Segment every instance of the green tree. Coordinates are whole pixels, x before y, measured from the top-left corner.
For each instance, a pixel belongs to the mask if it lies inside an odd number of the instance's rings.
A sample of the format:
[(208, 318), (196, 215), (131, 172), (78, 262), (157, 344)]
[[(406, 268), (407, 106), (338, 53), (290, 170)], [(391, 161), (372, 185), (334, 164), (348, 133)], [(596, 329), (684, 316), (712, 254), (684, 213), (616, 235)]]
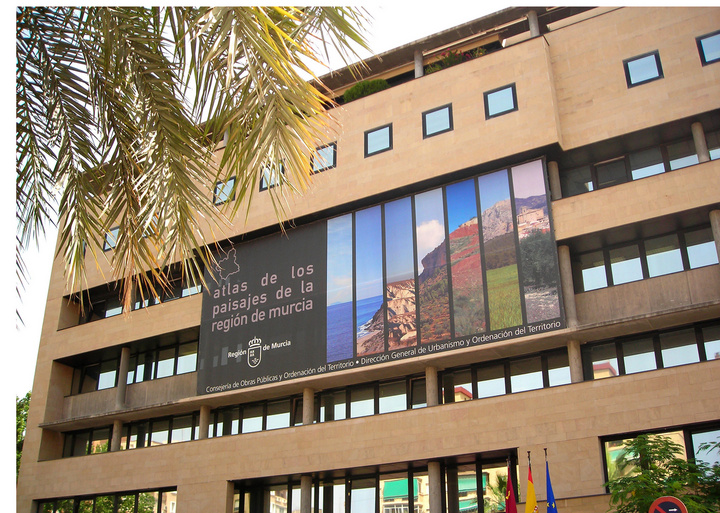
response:
[(697, 462), (693, 459), (685, 460), (677, 455), (685, 453), (683, 447), (672, 441), (669, 437), (653, 435), (641, 435), (624, 443), (624, 452), (616, 461), (617, 469), (623, 475), (606, 483), (611, 495), (609, 511), (615, 511), (619, 513), (646, 513), (654, 500), (662, 496), (676, 496), (687, 506), (689, 513), (709, 513), (718, 511), (720, 507), (720, 492), (717, 479), (720, 474), (720, 465), (716, 464), (711, 467), (703, 462)]
[[(364, 11), (339, 7), (228, 7), (206, 8), (172, 7), (46, 7), (24, 6), (16, 8), (16, 211), (17, 217), (16, 268), (21, 286), (28, 276), (21, 253), (56, 216), (60, 219), (59, 254), (65, 259), (67, 285), (76, 291), (83, 285), (86, 259), (97, 260), (109, 229), (119, 227), (115, 249), (110, 257), (114, 278), (122, 283), (123, 304), (129, 307), (134, 289), (147, 294), (168, 282), (162, 271), (170, 262), (183, 261), (183, 272), (197, 282), (210, 257), (206, 244), (240, 208), (247, 209), (264, 169), (284, 169), (274, 179), (280, 186), (269, 191), (279, 220), (285, 219), (287, 193), (306, 190), (311, 176), (310, 159), (328, 122), (326, 89), (311, 72), (310, 63), (323, 61), (331, 47), (346, 60), (357, 57), (355, 48), (368, 48), (363, 34)], [(211, 202), (216, 181), (235, 177), (233, 206), (220, 210)], [(211, 150), (225, 137), (227, 145), (217, 162)], [(56, 213), (53, 206), (56, 190), (60, 194)]]
[(26, 429), (28, 411), (31, 393), (27, 392), (25, 396), (21, 399), (16, 396), (16, 429), (17, 435), (16, 442), (16, 479), (19, 473), (20, 464)]

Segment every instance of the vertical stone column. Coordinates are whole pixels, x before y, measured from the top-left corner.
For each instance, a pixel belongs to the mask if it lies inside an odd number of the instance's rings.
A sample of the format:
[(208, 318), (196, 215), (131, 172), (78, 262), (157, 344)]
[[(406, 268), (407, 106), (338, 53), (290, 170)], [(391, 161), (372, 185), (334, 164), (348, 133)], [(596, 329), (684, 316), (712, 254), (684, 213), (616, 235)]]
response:
[(300, 513), (311, 513), (312, 501), (312, 493), (313, 489), (312, 484), (312, 477), (309, 475), (301, 475), (301, 502)]
[(429, 498), (429, 505), (430, 513), (442, 513), (442, 497), (443, 491), (440, 462), (436, 461), (430, 461), (428, 464)]
[(112, 430), (112, 436), (109, 448), (110, 452), (116, 452), (121, 450), (121, 441), (123, 426), (122, 420), (114, 420)]
[(577, 327), (578, 323), (572, 274), (572, 270), (569, 247), (561, 244), (558, 248), (558, 256), (560, 276), (562, 288), (566, 318), (568, 327), (572, 328)]
[(426, 399), (428, 407), (438, 405), (438, 384), (437, 367), (426, 367), (425, 373), (426, 379)]
[(415, 50), (414, 55), (414, 78), (421, 78), (424, 74), (423, 55), (421, 50)]
[(118, 377), (116, 395), (116, 409), (124, 409), (126, 404), (127, 382), (128, 373), (129, 369), (130, 349), (129, 347), (122, 347), (121, 352), (118, 373)]
[(202, 405), (200, 409), (199, 424), (199, 439), (207, 439), (209, 434), (210, 420), (211, 414), (211, 409), (209, 405)]
[(702, 124), (700, 122), (696, 122), (691, 125), (691, 129), (696, 152), (700, 163), (709, 161), (710, 157), (708, 149), (705, 135)]
[(532, 10), (527, 13), (527, 17), (529, 24), (530, 31), (531, 37), (536, 37), (540, 35), (540, 30), (536, 11)]
[(710, 219), (712, 232), (718, 256), (720, 256), (720, 210), (712, 210), (709, 215)]
[(551, 199), (554, 201), (562, 198), (562, 194), (561, 185), (559, 174), (559, 168), (557, 162), (553, 161), (547, 162), (549, 183), (551, 195)]
[(314, 390), (310, 388), (303, 388), (303, 403), (302, 420), (302, 424), (305, 425), (313, 424), (315, 411), (314, 404)]
[(576, 383), (583, 381), (583, 374), (580, 344), (578, 340), (570, 340), (567, 345), (569, 365), (570, 368), (571, 382)]

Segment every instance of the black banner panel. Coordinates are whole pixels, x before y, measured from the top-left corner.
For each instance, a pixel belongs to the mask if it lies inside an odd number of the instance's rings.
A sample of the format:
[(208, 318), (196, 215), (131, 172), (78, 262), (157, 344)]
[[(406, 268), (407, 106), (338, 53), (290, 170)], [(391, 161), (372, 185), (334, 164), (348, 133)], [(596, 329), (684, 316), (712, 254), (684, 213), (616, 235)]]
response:
[(547, 181), (542, 159), (536, 160), (358, 211), (231, 247), (216, 255), (215, 280), (207, 273), (201, 320), (198, 374), (198, 394), (215, 393), (461, 348), (564, 328), (556, 246), (550, 217)]

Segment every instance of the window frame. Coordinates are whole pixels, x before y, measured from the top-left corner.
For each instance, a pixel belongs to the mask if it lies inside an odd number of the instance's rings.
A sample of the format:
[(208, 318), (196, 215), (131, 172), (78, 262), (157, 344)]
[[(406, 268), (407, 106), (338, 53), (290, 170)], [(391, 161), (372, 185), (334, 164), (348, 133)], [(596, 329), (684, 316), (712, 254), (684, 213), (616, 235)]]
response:
[[(624, 69), (627, 87), (630, 88), (645, 84), (664, 78), (664, 75), (660, 58), (659, 50), (655, 50), (623, 60), (623, 69)], [(630, 66), (631, 63), (653, 56), (654, 57), (657, 71), (657, 76), (634, 82), (631, 75)]]
[[(454, 125), (452, 107), (452, 102), (423, 112), (422, 113), (422, 127), (423, 139), (425, 139), (446, 133), (454, 130)], [(428, 133), (427, 128), (427, 116), (446, 109), (448, 113), (448, 128), (436, 131), (432, 133)]]
[[(337, 142), (332, 142), (327, 144), (317, 147), (311, 161), (311, 170), (313, 174), (323, 172), (323, 171), (337, 167)], [(318, 160), (318, 156), (320, 151), (327, 148), (332, 148), (332, 158), (330, 163), (326, 166), (315, 169), (315, 165)]]
[[(364, 131), (364, 158), (366, 158), (382, 153), (389, 151), (393, 149), (393, 124), (392, 122)], [(368, 150), (368, 137), (373, 133), (378, 132), (385, 129), (388, 129), (388, 146), (381, 149), (370, 152)]]
[[(213, 205), (219, 205), (224, 204), (235, 200), (236, 186), (236, 178), (234, 176), (225, 181), (219, 180), (215, 183), (215, 186), (213, 192)], [(221, 194), (225, 194), (225, 188), (230, 184), (230, 191), (225, 195), (224, 199), (221, 198)]]
[[(266, 177), (271, 175), (266, 174), (273, 170), (270, 166), (266, 165), (263, 168), (263, 173), (259, 181), (259, 191), (262, 192), (270, 189), (275, 187), (279, 185), (278, 183), (271, 183), (267, 184)], [(279, 174), (276, 176), (284, 175), (284, 166), (281, 164), (279, 164)]]
[[(119, 236), (119, 226), (115, 226), (110, 229), (105, 235), (103, 246), (103, 251), (106, 252), (112, 250), (114, 250), (117, 245)], [(109, 238), (112, 237), (112, 240)]]
[(709, 61), (706, 59), (705, 52), (702, 45), (702, 41), (714, 37), (720, 37), (720, 30), (718, 30), (713, 32), (696, 37), (696, 42), (698, 49), (700, 59), (703, 67), (704, 66), (715, 63), (720, 62), (720, 55), (716, 58)]
[[(516, 87), (516, 83), (512, 83), (487, 91), (483, 92), (483, 96), (485, 115), (485, 119), (488, 120), (519, 110)], [(513, 108), (492, 114), (490, 114), (489, 105), (489, 96), (496, 93), (510, 88), (513, 102)]]

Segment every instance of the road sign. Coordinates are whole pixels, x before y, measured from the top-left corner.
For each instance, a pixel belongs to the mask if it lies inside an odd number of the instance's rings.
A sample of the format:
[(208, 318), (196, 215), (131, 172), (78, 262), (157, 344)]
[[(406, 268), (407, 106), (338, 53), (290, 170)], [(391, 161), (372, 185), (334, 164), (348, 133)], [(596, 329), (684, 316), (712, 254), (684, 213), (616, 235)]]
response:
[(688, 513), (687, 507), (677, 498), (670, 496), (664, 496), (655, 500), (650, 507), (649, 513)]

